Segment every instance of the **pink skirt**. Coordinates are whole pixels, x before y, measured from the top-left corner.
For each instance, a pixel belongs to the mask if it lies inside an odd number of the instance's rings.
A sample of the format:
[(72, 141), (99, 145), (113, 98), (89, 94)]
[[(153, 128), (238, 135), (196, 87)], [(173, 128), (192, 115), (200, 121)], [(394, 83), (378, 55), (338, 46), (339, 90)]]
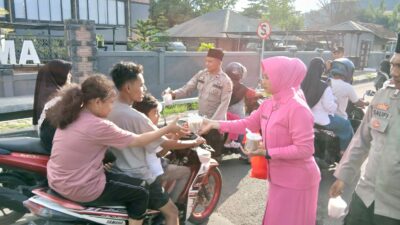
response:
[(318, 193), (319, 185), (315, 185), (308, 189), (300, 190), (287, 188), (269, 183), (269, 190), (266, 210), (263, 221), (263, 225), (316, 225), (317, 204), (318, 198)]

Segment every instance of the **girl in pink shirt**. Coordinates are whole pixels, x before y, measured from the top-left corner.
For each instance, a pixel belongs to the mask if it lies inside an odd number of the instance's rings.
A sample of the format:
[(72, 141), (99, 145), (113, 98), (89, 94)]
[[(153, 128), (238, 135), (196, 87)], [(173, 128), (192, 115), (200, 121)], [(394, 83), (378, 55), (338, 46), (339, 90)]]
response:
[(222, 132), (230, 132), (245, 133), (246, 128), (256, 132), (261, 130), (263, 142), (259, 149), (248, 155), (265, 155), (269, 162), (269, 179), (268, 198), (263, 223), (265, 225), (315, 225), (316, 221), (317, 204), (320, 173), (313, 156), (314, 151), (313, 116), (305, 101), (303, 92), (298, 88), (306, 73), (306, 66), (298, 58), (278, 57), (272, 57), (262, 60), (263, 77), (262, 84), (266, 92), (272, 94), (272, 98), (264, 101), (258, 109), (245, 119), (233, 121), (220, 121), (204, 120), (202, 131), (203, 133), (212, 128), (218, 129)]
[(159, 138), (163, 135), (172, 132), (177, 132), (182, 129), (175, 122), (159, 130), (138, 135), (121, 129), (113, 123), (105, 119), (111, 111), (113, 102), (116, 96), (113, 83), (104, 76), (95, 75), (88, 78), (80, 85), (71, 85), (61, 90), (60, 95), (62, 99), (46, 112), (50, 123), (57, 128), (53, 141), (52, 152), (47, 167), (47, 174), (49, 186), (58, 193), (71, 200), (88, 204), (121, 204), (126, 205), (129, 217), (129, 225), (142, 224), (142, 219), (147, 209), (148, 197), (147, 184), (142, 180), (133, 178), (121, 173), (105, 172), (102, 163), (106, 150), (110, 146), (120, 149), (136, 146), (143, 146)]

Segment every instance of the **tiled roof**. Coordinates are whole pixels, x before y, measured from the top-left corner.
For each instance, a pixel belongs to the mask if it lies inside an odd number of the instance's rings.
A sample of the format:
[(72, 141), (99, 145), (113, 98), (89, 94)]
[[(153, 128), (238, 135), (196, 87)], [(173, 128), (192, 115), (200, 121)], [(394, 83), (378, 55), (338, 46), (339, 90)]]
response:
[(208, 13), (183, 23), (175, 26), (171, 28), (166, 31), (169, 37), (200, 37), (223, 38), (230, 36), (226, 34), (230, 32), (237, 33), (255, 32), (259, 23), (259, 20), (250, 18), (240, 15), (240, 14), (230, 10), (225, 9)]

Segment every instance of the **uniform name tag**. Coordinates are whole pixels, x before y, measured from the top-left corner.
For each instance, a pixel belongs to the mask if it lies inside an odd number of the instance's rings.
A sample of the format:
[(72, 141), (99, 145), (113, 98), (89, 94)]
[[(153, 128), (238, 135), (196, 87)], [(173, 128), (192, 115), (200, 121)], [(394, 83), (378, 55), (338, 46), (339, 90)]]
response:
[(387, 112), (376, 108), (373, 108), (373, 115), (379, 118), (384, 119), (389, 119), (390, 117), (390, 113)]

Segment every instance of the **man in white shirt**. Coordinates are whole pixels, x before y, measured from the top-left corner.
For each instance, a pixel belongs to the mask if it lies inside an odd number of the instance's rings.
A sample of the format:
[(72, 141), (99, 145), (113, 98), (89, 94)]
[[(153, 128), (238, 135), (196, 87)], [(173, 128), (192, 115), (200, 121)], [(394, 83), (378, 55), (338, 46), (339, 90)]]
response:
[(346, 110), (348, 103), (349, 100), (357, 106), (359, 107), (363, 107), (368, 106), (368, 102), (364, 102), (363, 100), (358, 97), (352, 85), (344, 81), (346, 79), (345, 74), (344, 68), (340, 67), (334, 68), (336, 67), (332, 68), (331, 73), (333, 76), (330, 82), (333, 93), (336, 98), (336, 103), (337, 101), (338, 106), (336, 114), (343, 117), (343, 118), (348, 119), (348, 114), (347, 116)]

